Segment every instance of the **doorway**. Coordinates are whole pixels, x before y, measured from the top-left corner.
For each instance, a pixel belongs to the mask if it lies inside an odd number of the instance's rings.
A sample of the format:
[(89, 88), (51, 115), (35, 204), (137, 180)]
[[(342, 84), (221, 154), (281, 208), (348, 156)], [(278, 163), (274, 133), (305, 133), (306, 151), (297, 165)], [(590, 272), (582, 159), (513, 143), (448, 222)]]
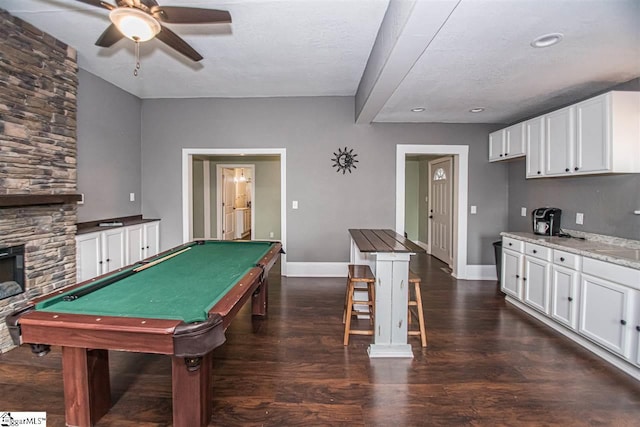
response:
[(429, 187), (428, 210), (429, 213), (428, 218), (428, 235), (430, 254), (444, 262), (451, 267), (453, 259), (452, 252), (453, 240), (452, 242), (453, 222), (452, 218), (453, 210), (453, 158), (448, 156), (434, 160), (428, 162), (428, 183)]
[[(277, 240), (281, 242), (285, 251), (287, 244), (286, 215), (286, 149), (225, 149), (187, 148), (182, 150), (182, 208), (183, 242), (188, 242), (194, 239), (194, 224), (193, 220), (194, 192), (193, 169), (198, 160), (216, 157), (222, 163), (237, 164), (241, 161), (245, 160), (244, 167), (249, 163), (258, 163), (263, 159), (270, 158), (271, 166), (269, 170), (270, 175), (274, 176), (274, 185), (259, 190), (265, 200), (259, 204), (255, 198), (251, 208), (257, 212), (255, 216), (261, 216), (266, 219), (268, 223), (277, 225), (272, 235), (270, 228), (265, 228), (262, 223), (257, 226), (252, 225), (252, 230), (264, 229), (262, 234), (254, 236), (256, 240)], [(212, 209), (204, 214), (214, 216), (211, 224), (216, 224), (218, 214), (212, 201), (208, 201), (205, 205), (212, 205)], [(286, 254), (281, 255), (281, 274), (287, 276), (287, 265)], [(275, 207), (263, 215), (259, 212), (265, 212), (265, 203), (272, 203)], [(211, 176), (211, 181), (217, 180), (215, 172), (212, 170), (204, 175)], [(259, 180), (257, 174), (252, 176), (254, 181)], [(255, 191), (251, 197), (258, 197)], [(264, 179), (260, 182), (268, 182)], [(209, 236), (212, 230), (208, 230)], [(199, 183), (195, 183), (196, 188)]]
[(217, 222), (216, 226), (217, 236), (222, 236), (222, 240), (255, 239), (255, 205), (253, 198), (255, 191), (256, 180), (254, 179), (256, 164), (216, 164), (216, 174), (217, 178), (216, 199)]
[(451, 233), (452, 239), (451, 255), (452, 275), (459, 279), (467, 279), (468, 274), (467, 257), (467, 222), (466, 207), (468, 203), (468, 173), (469, 147), (462, 145), (414, 145), (398, 144), (396, 148), (396, 232), (403, 234), (405, 227), (405, 189), (406, 185), (405, 164), (408, 155), (429, 155), (450, 156), (453, 160), (453, 168), (452, 227)]

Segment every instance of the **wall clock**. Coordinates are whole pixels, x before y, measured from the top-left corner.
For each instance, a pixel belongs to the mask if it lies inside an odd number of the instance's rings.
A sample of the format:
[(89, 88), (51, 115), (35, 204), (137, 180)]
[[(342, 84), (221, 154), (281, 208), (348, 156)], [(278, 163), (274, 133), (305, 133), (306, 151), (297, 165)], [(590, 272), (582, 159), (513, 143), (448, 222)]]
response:
[(349, 149), (345, 146), (344, 151), (340, 148), (338, 149), (338, 153), (334, 152), (333, 154), (335, 157), (331, 160), (334, 162), (333, 167), (337, 168), (336, 172), (342, 171), (343, 175), (347, 171), (351, 174), (351, 168), (355, 169), (358, 167), (354, 164), (358, 162), (358, 160), (354, 158), (358, 155), (353, 153), (353, 149)]

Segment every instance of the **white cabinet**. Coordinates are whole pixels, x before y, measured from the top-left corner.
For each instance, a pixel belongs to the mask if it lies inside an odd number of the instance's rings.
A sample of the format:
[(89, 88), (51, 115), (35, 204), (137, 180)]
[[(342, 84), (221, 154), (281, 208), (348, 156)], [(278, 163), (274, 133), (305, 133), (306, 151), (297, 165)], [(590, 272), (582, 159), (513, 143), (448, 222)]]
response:
[(626, 358), (630, 358), (631, 346), (632, 327), (629, 323), (631, 314), (632, 290), (627, 287), (599, 278), (582, 274), (579, 332), (600, 345)]
[(544, 124), (545, 128), (544, 145), (545, 154), (544, 167), (544, 174), (548, 176), (551, 175), (563, 175), (572, 171), (570, 167), (574, 162), (575, 140), (574, 123), (575, 107), (567, 107), (544, 116)]
[(525, 252), (523, 286), (523, 302), (544, 313), (549, 313), (549, 297), (550, 265), (551, 250), (545, 247), (529, 243), (525, 243)]
[(159, 250), (159, 220), (147, 223), (128, 226), (111, 228), (105, 231), (76, 235), (76, 248), (77, 280), (81, 282), (117, 269), (157, 254)]
[(544, 164), (544, 117), (539, 117), (525, 122), (526, 159), (526, 178), (540, 177), (543, 176)]
[(521, 294), (522, 284), (522, 274), (523, 254), (505, 248), (503, 242), (502, 259), (501, 289), (504, 293), (520, 300), (522, 298)]
[(494, 132), (489, 135), (489, 161), (494, 161), (505, 160), (523, 156), (525, 155), (525, 130), (524, 123), (519, 123), (507, 128)]
[(251, 208), (242, 208), (240, 209), (236, 209), (235, 213), (236, 217), (236, 225), (234, 238), (238, 239), (245, 238), (250, 236), (251, 230)]
[(575, 270), (553, 264), (552, 268), (551, 291), (551, 302), (550, 313), (552, 318), (557, 321), (572, 329), (576, 329), (577, 325), (578, 301), (578, 285), (579, 273)]
[(77, 281), (84, 281), (109, 272), (122, 267), (126, 264), (125, 235), (124, 228), (111, 229), (103, 232), (90, 233), (76, 236), (76, 249)]

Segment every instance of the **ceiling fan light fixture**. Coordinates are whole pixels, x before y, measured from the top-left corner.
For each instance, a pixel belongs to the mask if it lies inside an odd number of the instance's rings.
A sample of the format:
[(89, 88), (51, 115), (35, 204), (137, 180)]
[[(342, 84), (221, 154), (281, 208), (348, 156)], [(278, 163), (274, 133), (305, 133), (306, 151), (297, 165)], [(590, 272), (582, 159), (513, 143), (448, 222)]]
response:
[(161, 31), (161, 25), (154, 17), (143, 11), (135, 8), (127, 7), (119, 7), (110, 11), (109, 18), (122, 34), (126, 37), (134, 41), (139, 42), (147, 41), (155, 37)]
[(549, 33), (551, 34), (546, 34), (535, 38), (530, 44), (533, 48), (544, 48), (552, 46), (562, 41), (563, 37), (563, 33)]

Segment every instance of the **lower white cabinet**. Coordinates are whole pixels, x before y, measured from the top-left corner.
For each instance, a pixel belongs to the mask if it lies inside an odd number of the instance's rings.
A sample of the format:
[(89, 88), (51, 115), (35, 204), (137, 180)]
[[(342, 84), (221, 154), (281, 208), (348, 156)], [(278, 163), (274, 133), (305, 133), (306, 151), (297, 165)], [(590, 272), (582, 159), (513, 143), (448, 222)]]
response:
[(640, 376), (640, 270), (558, 249), (504, 236), (502, 256), (501, 289), (513, 305), (543, 322), (639, 380)]
[(505, 249), (503, 244), (502, 259), (501, 288), (504, 293), (520, 300), (522, 298), (521, 294), (522, 282), (522, 272), (523, 254), (509, 249)]
[(123, 227), (115, 227), (105, 231), (76, 235), (76, 250), (77, 280), (81, 282), (117, 269), (157, 254), (159, 250), (159, 221), (150, 222)]
[(583, 274), (581, 282), (581, 295), (579, 332), (593, 341), (626, 358), (630, 358), (631, 352), (632, 326), (630, 317), (632, 313), (632, 289), (601, 278), (594, 277)]
[(524, 292), (523, 297), (523, 302), (544, 313), (548, 313), (549, 301), (549, 287), (550, 265), (549, 261), (541, 260), (533, 257), (525, 256), (525, 271), (523, 281)]
[(553, 265), (551, 276), (551, 302), (550, 313), (552, 318), (557, 321), (574, 330), (577, 328), (578, 300), (578, 281), (579, 273), (575, 270), (561, 266)]

